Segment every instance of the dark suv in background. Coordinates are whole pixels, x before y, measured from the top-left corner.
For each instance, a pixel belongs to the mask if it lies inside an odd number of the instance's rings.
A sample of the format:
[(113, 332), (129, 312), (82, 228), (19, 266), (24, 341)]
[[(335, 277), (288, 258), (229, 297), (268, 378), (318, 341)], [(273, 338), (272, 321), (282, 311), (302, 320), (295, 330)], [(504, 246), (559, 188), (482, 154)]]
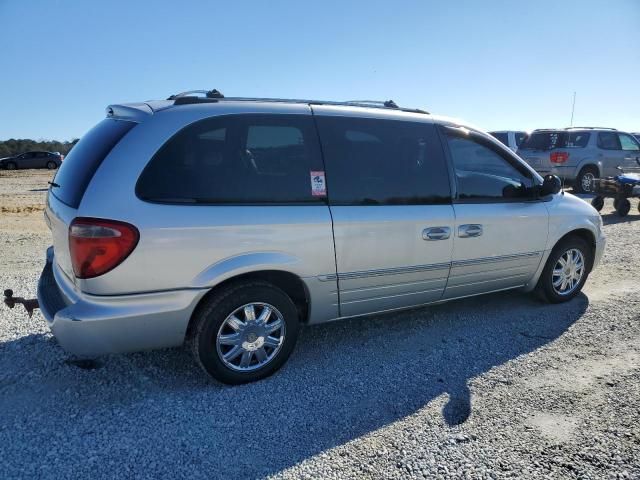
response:
[(593, 193), (595, 178), (614, 176), (619, 173), (617, 166), (627, 170), (633, 170), (638, 168), (637, 160), (640, 160), (640, 142), (630, 134), (609, 128), (582, 127), (561, 129), (541, 129), (533, 131), (517, 151), (518, 155), (541, 175), (550, 174), (557, 175), (574, 186), (574, 190), (581, 193)]
[(9, 170), (22, 169), (45, 168), (52, 170), (58, 168), (62, 162), (62, 157), (59, 153), (55, 152), (33, 151), (35, 152), (27, 152), (10, 157), (0, 159), (0, 168)]

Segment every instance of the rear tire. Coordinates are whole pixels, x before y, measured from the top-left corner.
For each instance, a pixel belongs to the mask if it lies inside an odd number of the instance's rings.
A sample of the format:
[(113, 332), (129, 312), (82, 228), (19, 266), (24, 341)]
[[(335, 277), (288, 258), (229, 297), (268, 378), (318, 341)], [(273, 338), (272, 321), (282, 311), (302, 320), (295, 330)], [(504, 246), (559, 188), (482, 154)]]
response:
[(591, 202), (591, 205), (599, 212), (601, 211), (604, 206), (604, 198), (600, 196), (596, 196)]
[(629, 200), (625, 198), (619, 200), (617, 205), (616, 210), (619, 216), (623, 217), (627, 215), (629, 213), (631, 205)]
[(575, 188), (578, 193), (595, 193), (595, 179), (598, 177), (599, 173), (597, 168), (593, 166), (584, 166), (580, 171), (576, 179), (575, 184)]
[[(536, 287), (536, 292), (540, 298), (549, 303), (560, 303), (569, 301), (580, 293), (588, 277), (593, 261), (593, 253), (592, 249), (585, 240), (577, 236), (570, 236), (560, 241), (554, 248), (548, 258)], [(575, 278), (578, 271), (567, 259), (581, 257), (582, 268), (579, 278)], [(575, 279), (575, 284), (567, 282), (567, 288), (563, 290), (563, 280), (570, 277), (572, 283)], [(566, 261), (563, 268), (561, 259)]]
[[(205, 300), (194, 313), (192, 331), (189, 340), (192, 352), (198, 364), (213, 378), (223, 383), (234, 385), (256, 381), (272, 375), (285, 363), (295, 346), (300, 328), (300, 322), (298, 312), (294, 303), (284, 291), (266, 282), (252, 281), (229, 285)], [(268, 306), (269, 313), (264, 312)]]
[(9, 170), (13, 170), (17, 169), (17, 167), (16, 163), (12, 162), (8, 162), (6, 165), (6, 169)]

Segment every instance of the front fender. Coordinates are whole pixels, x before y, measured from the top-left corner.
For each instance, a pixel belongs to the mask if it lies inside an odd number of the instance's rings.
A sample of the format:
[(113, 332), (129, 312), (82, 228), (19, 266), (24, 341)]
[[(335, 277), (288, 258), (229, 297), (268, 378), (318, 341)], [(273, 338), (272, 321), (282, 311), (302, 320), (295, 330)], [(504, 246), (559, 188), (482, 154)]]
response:
[(601, 227), (601, 218), (598, 212), (587, 202), (571, 194), (566, 193), (554, 195), (553, 200), (547, 204), (549, 215), (549, 230), (546, 247), (538, 269), (532, 278), (524, 288), (526, 292), (534, 289), (550, 253), (561, 238), (570, 233), (577, 230), (586, 230), (592, 234), (595, 246), (604, 245), (604, 237)]
[(246, 273), (264, 270), (278, 270), (293, 273), (300, 276), (301, 264), (301, 260), (295, 256), (279, 252), (253, 252), (223, 259), (216, 263), (211, 265), (201, 272), (197, 276), (193, 281), (191, 287), (194, 288), (207, 288), (212, 287), (232, 277)]

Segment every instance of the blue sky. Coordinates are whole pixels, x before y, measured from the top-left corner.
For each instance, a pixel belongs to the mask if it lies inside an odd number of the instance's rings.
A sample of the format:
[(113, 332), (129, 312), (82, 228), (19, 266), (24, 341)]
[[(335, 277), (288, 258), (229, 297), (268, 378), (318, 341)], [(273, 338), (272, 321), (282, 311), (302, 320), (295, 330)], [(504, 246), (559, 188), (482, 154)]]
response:
[(328, 99), (394, 99), (398, 104), (424, 108), (435, 113), (459, 117), (486, 129), (527, 129), (569, 126), (572, 95), (577, 92), (574, 125), (608, 126), (640, 132), (640, 0), (502, 1), (498, 0), (378, 1), (202, 1), (40, 1), (0, 0), (0, 49), (3, 66), (0, 83), (0, 140), (14, 137), (69, 139), (79, 136), (103, 117), (106, 104), (162, 98), (172, 93), (195, 88), (217, 88), (229, 96), (263, 96)]

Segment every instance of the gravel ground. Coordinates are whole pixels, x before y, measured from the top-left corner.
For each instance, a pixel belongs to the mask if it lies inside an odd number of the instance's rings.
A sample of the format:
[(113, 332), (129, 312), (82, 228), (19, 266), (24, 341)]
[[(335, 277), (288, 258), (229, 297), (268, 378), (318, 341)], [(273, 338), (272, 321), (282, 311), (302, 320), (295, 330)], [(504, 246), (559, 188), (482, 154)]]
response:
[[(566, 305), (548, 306), (520, 293), (497, 294), (391, 315), (341, 322), (305, 329), (290, 361), (278, 374), (259, 383), (230, 388), (207, 380), (183, 349), (108, 357), (92, 370), (70, 365), (38, 312), (30, 320), (23, 311), (0, 307), (0, 478), (327, 478), (640, 478), (640, 249), (640, 218), (634, 201), (632, 215), (622, 220), (612, 214), (610, 200), (603, 212), (609, 242), (602, 266), (591, 275), (584, 293)], [(49, 171), (0, 172), (0, 288), (12, 287), (19, 295), (32, 296), (50, 238), (41, 213)]]

